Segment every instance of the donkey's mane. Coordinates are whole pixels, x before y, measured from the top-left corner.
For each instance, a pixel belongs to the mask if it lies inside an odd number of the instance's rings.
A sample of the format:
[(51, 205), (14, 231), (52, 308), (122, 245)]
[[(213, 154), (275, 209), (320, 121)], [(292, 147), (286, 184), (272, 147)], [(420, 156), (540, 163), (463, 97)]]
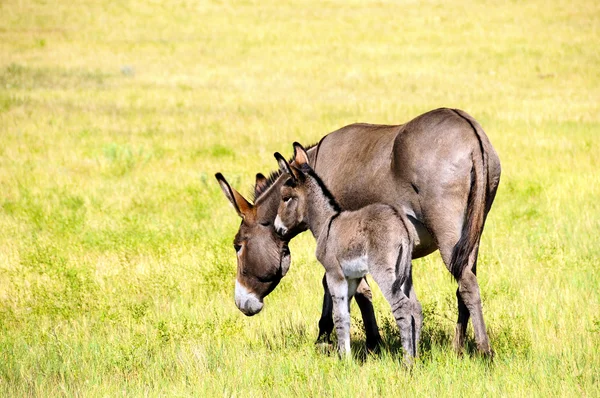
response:
[[(252, 198), (252, 202), (256, 202), (273, 184), (283, 173), (280, 169), (277, 170), (270, 173), (265, 184), (261, 187), (253, 191)], [(318, 143), (315, 143), (304, 148), (307, 151), (318, 145)], [(290, 158), (287, 162), (291, 164), (294, 158)]]

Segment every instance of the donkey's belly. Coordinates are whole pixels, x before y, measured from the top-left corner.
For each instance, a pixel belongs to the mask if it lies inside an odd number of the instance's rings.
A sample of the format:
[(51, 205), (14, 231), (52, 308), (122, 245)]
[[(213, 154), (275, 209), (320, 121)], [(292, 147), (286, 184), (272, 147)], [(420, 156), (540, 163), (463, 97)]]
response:
[(349, 279), (356, 279), (364, 277), (369, 271), (368, 266), (368, 257), (365, 255), (358, 257), (341, 261), (341, 265), (344, 276)]
[(414, 244), (412, 254), (412, 258), (415, 259), (426, 256), (438, 249), (435, 241), (429, 230), (417, 219), (412, 210), (404, 208), (407, 214), (407, 217), (411, 223), (407, 226), (414, 229), (410, 232), (414, 238)]

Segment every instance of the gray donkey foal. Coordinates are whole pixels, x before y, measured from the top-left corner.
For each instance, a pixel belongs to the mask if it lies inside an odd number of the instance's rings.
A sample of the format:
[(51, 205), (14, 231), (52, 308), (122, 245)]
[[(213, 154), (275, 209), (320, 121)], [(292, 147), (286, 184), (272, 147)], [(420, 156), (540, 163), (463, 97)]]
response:
[(411, 255), (413, 247), (413, 240), (407, 228), (408, 220), (391, 206), (384, 204), (372, 204), (355, 211), (343, 211), (322, 181), (309, 165), (307, 153), (300, 144), (294, 142), (294, 162), (292, 166), (278, 153), (274, 153), (280, 168), (291, 176), (280, 189), (282, 198), (274, 224), (277, 231), (282, 234), (299, 226), (308, 227), (317, 241), (316, 256), (325, 269), (327, 282), (333, 301), (333, 318), (338, 340), (338, 349), (341, 356), (350, 355), (350, 344), (349, 331), (350, 327), (349, 300), (354, 294), (361, 279), (369, 272), (389, 303), (399, 328), (406, 363), (410, 363), (417, 353), (417, 348), (422, 321), (422, 311), (412, 286)]

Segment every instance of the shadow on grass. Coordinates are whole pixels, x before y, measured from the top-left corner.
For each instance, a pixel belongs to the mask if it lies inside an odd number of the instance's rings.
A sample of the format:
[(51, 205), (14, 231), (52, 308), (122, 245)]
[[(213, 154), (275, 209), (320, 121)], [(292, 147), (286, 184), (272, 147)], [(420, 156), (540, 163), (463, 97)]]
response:
[[(528, 357), (531, 353), (531, 339), (524, 331), (517, 320), (508, 321), (504, 320), (498, 324), (494, 323), (488, 326), (489, 338), (495, 353), (493, 357), (484, 356), (478, 350), (471, 328), (469, 328), (463, 351), (461, 356), (480, 360), (490, 368), (499, 357), (503, 358)], [(429, 315), (424, 322), (418, 347), (419, 362), (424, 364), (432, 362), (439, 353), (449, 353), (460, 356), (454, 353), (453, 341), (454, 335), (453, 325), (449, 327), (447, 319)], [(393, 319), (385, 317), (381, 322), (380, 329), (382, 343), (376, 352), (367, 352), (365, 344), (365, 339), (362, 324), (359, 320), (353, 319), (359, 329), (353, 334), (352, 351), (355, 358), (358, 362), (363, 363), (370, 357), (378, 357), (389, 356), (401, 362), (403, 357), (403, 351), (399, 332)], [(333, 353), (335, 341), (331, 349)]]
[[(358, 321), (360, 331), (358, 340), (356, 337), (352, 342), (352, 349), (355, 359), (363, 364), (370, 357), (378, 357), (389, 356), (401, 362), (403, 358), (403, 351), (399, 332), (396, 324), (393, 319), (386, 317), (381, 320), (380, 329), (382, 342), (377, 350), (369, 352), (366, 348), (362, 322)], [(442, 348), (444, 350), (452, 350), (452, 335), (448, 328), (438, 323), (430, 322), (432, 323), (424, 322), (419, 343), (418, 353), (420, 362), (427, 362), (431, 361), (435, 347)], [(470, 341), (467, 344), (472, 347), (467, 349), (469, 353), (477, 351), (474, 342)]]
[[(491, 358), (483, 355), (478, 351), (471, 326), (468, 331), (464, 349), (460, 356), (477, 360), (491, 370), (499, 358), (507, 358), (530, 357), (532, 343), (530, 337), (523, 328), (519, 319), (507, 319), (501, 316), (499, 321), (491, 322), (488, 326), (488, 331), (492, 347), (495, 351), (495, 356)], [(399, 332), (395, 321), (390, 317), (383, 317), (380, 322), (380, 332), (382, 339), (380, 346), (374, 351), (367, 351), (366, 346), (366, 340), (362, 320), (352, 317), (351, 338), (351, 351), (355, 361), (361, 365), (371, 359), (391, 358), (399, 363), (403, 363), (403, 351)], [(332, 356), (337, 356), (337, 341), (334, 330), (329, 341), (315, 341), (317, 337), (312, 335), (309, 325), (301, 323), (284, 322), (274, 330), (260, 332), (260, 344), (272, 351), (291, 349), (296, 349), (307, 345), (314, 344), (316, 350), (323, 355)], [(453, 345), (454, 327), (452, 320), (439, 314), (434, 310), (429, 310), (425, 315), (418, 351), (418, 363), (427, 364), (438, 361), (440, 356), (456, 356)]]

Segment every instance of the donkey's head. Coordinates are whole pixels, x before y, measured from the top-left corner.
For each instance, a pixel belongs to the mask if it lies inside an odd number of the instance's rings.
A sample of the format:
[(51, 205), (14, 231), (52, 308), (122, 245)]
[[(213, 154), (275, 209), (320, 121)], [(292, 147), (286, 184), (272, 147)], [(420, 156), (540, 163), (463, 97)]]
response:
[(281, 199), (274, 224), (278, 234), (285, 235), (288, 231), (298, 229), (306, 229), (308, 185), (306, 173), (311, 170), (308, 159), (308, 155), (302, 146), (295, 142), (294, 144), (294, 159), (295, 165), (291, 166), (280, 153), (275, 153), (280, 169), (290, 177), (285, 180), (280, 190), (281, 194)]
[[(273, 224), (276, 214), (276, 207), (279, 201), (278, 189), (272, 188), (253, 204), (249, 202), (239, 193), (229, 185), (221, 173), (217, 173), (216, 177), (222, 190), (242, 220), (239, 230), (234, 239), (233, 245), (237, 256), (237, 272), (235, 290), (235, 301), (237, 306), (245, 315), (250, 316), (257, 314), (263, 307), (263, 300), (278, 284), (289, 268), (291, 259), (288, 247), (290, 237), (283, 237), (276, 234)], [(257, 190), (266, 188), (267, 179), (258, 173), (256, 185)]]

